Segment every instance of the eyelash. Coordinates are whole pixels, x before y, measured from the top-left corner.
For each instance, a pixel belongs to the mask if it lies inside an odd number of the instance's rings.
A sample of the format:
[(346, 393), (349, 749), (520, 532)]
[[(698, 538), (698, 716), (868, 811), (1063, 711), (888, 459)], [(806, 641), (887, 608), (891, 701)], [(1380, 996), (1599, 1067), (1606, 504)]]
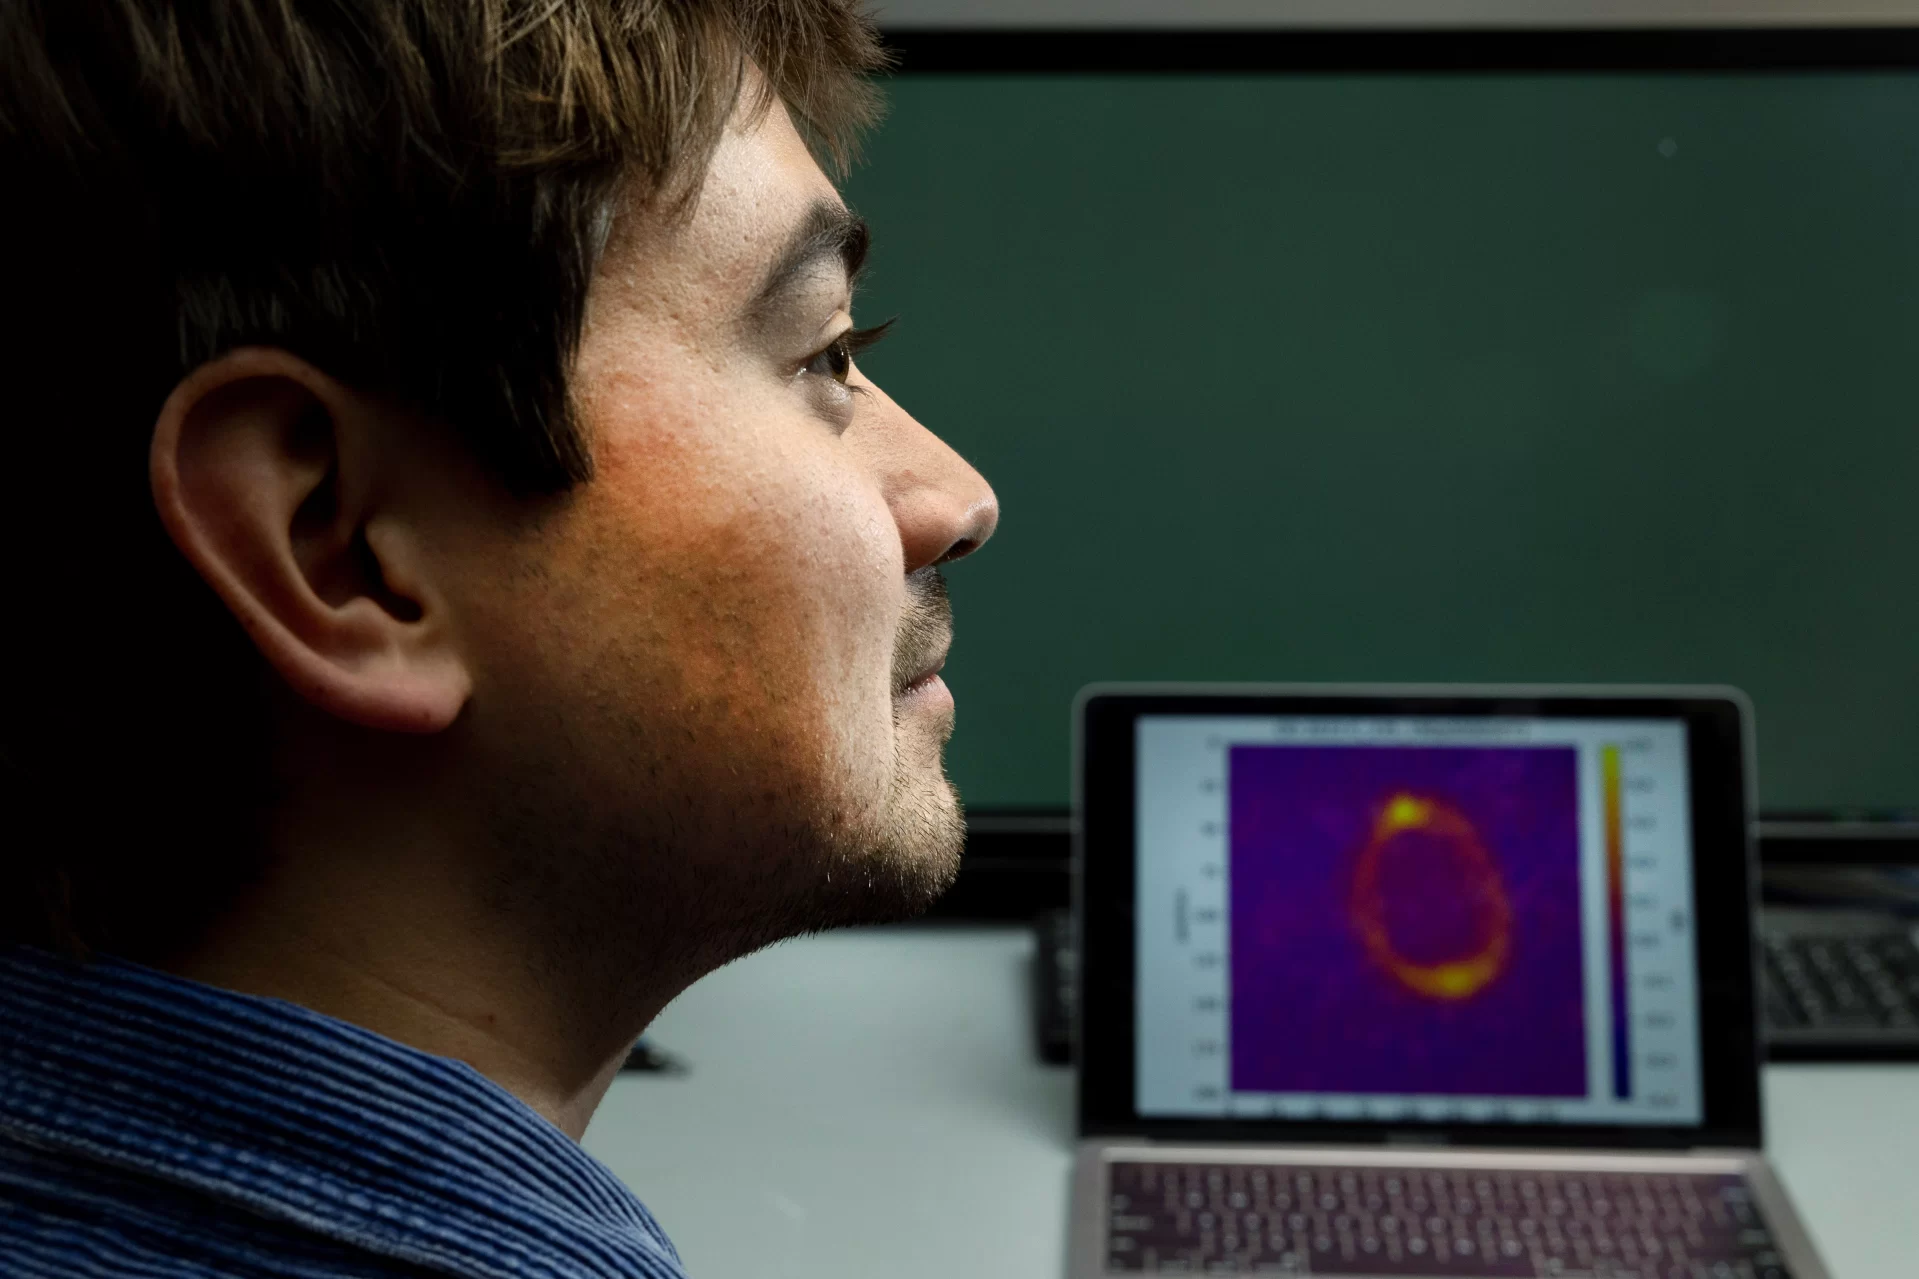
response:
[[(802, 372), (828, 378), (845, 387), (854, 358), (879, 342), (892, 328), (894, 320), (890, 319), (880, 324), (864, 329), (849, 330), (841, 334), (825, 347), (808, 358), (802, 366)], [(852, 391), (859, 391), (863, 388), (847, 387)], [(826, 367), (818, 367), (822, 362), (826, 362)]]

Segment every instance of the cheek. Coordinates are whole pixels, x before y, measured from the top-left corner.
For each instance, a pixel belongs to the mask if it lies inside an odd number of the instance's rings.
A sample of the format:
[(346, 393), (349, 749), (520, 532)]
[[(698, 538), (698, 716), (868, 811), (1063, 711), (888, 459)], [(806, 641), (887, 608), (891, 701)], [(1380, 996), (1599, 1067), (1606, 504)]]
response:
[(624, 580), (626, 598), (604, 623), (645, 638), (643, 661), (669, 666), (702, 727), (739, 745), (815, 759), (822, 770), (862, 789), (891, 766), (891, 666), (894, 638), (904, 600), (903, 562), (898, 532), (881, 492), (852, 451), (798, 405), (781, 397), (767, 402), (695, 403), (692, 410), (667, 415), (607, 412), (595, 439), (598, 474), (590, 487), (597, 544), (625, 549), (601, 558), (608, 578)]

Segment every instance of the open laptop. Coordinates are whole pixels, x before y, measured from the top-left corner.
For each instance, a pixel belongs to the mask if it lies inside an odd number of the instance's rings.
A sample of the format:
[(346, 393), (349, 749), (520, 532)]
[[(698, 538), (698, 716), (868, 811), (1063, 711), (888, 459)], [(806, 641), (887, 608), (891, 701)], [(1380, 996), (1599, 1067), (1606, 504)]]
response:
[(1071, 1275), (1182, 1273), (1639, 1279), (1827, 1279), (1807, 1235), (1763, 1157), (1753, 940), (1751, 716), (1745, 697), (1731, 689), (1094, 686), (1077, 707), (1078, 903), (1081, 955), (1080, 1146), (1072, 1202)]

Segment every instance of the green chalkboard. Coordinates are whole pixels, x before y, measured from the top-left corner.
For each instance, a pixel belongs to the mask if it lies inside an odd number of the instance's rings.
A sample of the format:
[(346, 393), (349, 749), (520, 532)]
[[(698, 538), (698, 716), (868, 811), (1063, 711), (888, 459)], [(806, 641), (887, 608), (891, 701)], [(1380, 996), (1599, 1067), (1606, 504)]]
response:
[(1759, 705), (1762, 801), (1769, 809), (1919, 804), (1919, 74), (901, 75), (847, 196), (874, 224), (876, 249), (860, 318), (900, 315), (898, 333), (863, 361), (892, 394), (977, 463), (1001, 494), (1004, 521), (994, 544), (950, 572), (959, 632), (948, 674), (961, 707), (951, 769), (973, 807), (1064, 803), (1068, 793), (1068, 706), (1077, 687), (1094, 679), (1726, 681), (1746, 687)]

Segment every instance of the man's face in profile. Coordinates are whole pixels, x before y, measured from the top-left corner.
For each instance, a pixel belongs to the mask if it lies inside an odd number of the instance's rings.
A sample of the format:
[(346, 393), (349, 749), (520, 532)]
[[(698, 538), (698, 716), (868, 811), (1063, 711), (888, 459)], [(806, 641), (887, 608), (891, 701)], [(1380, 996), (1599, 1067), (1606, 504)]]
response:
[(685, 217), (617, 216), (590, 299), (572, 392), (595, 459), (596, 476), (554, 507), (469, 541), (471, 597), (459, 612), (476, 679), (463, 729), (476, 766), (471, 814), (504, 857), (494, 890), (503, 908), (551, 912), (561, 937), (594, 938), (613, 928), (671, 931), (679, 940), (655, 960), (705, 966), (790, 932), (916, 913), (952, 879), (961, 836), (960, 814), (941, 762), (954, 704), (938, 673), (952, 635), (938, 564), (984, 542), (998, 517), (992, 492), (976, 473), (850, 365), (851, 287), (865, 239), (781, 107), (734, 118)]

